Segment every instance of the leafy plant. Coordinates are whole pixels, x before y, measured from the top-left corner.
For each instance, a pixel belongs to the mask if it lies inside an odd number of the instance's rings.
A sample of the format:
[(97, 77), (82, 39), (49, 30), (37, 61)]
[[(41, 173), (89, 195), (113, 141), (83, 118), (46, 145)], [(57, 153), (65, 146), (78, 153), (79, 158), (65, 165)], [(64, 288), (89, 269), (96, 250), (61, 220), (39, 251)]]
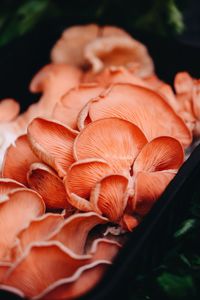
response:
[(200, 248), (199, 243), (200, 221), (200, 191), (195, 189), (191, 195), (191, 205), (185, 218), (174, 234), (172, 247), (167, 251), (162, 264), (148, 274), (139, 274), (136, 284), (136, 290), (130, 294), (130, 299), (143, 300), (149, 299), (154, 300), (162, 299), (183, 300), (188, 300), (186, 299), (194, 300), (199, 299), (200, 291), (199, 281), (200, 279)]
[(42, 26), (47, 22), (55, 22), (60, 18), (64, 18), (67, 20), (71, 20), (72, 23), (87, 23), (94, 22), (104, 24), (115, 24), (131, 30), (137, 30), (147, 32), (152, 32), (155, 34), (164, 35), (179, 34), (183, 32), (185, 26), (183, 18), (182, 11), (177, 4), (185, 1), (171, 0), (127, 0), (123, 1), (117, 0), (100, 0), (87, 1), (77, 0), (73, 1), (55, 0), (49, 0), (9, 1), (3, 0), (0, 5), (0, 46), (4, 45), (15, 38), (21, 36), (31, 30), (36, 26)]

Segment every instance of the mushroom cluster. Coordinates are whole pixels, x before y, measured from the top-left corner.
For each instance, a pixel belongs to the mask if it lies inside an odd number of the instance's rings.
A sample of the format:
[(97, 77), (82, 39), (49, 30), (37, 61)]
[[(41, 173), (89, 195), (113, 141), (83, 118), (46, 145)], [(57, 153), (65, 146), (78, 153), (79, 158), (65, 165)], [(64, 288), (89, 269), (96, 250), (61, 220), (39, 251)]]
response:
[(33, 78), (30, 85), (30, 91), (43, 94), (38, 102), (31, 105), (28, 110), (19, 115), (19, 104), (14, 99), (3, 99), (0, 103), (0, 168), (1, 172), (0, 185), (0, 289), (7, 290), (29, 299), (75, 299), (95, 286), (122, 246), (125, 236), (139, 224), (155, 203), (178, 171), (184, 161), (184, 151), (190, 147), (193, 137), (198, 138), (200, 134), (200, 81), (192, 78), (187, 72), (178, 73), (175, 78), (175, 93), (171, 86), (159, 79), (155, 73), (153, 62), (145, 46), (133, 38), (121, 29), (109, 26), (101, 27), (93, 25), (75, 26), (65, 30), (51, 51), (51, 63), (43, 67)]

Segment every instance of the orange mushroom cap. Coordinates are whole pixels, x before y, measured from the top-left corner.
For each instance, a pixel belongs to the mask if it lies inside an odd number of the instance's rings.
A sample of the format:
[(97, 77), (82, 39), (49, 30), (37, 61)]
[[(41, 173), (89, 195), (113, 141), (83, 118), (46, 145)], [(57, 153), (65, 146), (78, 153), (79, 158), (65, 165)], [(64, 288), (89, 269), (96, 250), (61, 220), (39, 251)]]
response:
[(94, 73), (101, 71), (104, 68), (110, 66), (125, 66), (140, 77), (148, 77), (153, 73), (154, 67), (153, 62), (145, 46), (141, 43), (133, 38), (123, 30), (116, 27), (109, 26), (101, 27), (91, 24), (92, 25), (74, 26), (64, 31), (61, 37), (54, 46), (51, 53), (51, 58), (54, 63), (67, 63), (84, 68), (86, 66), (90, 67)]
[(117, 117), (128, 121), (138, 126), (145, 135), (148, 140), (151, 140), (156, 137), (161, 136), (171, 136), (177, 139), (186, 147), (190, 145), (192, 137), (191, 133), (182, 120), (163, 99), (160, 95), (149, 89), (139, 86), (127, 84), (116, 84), (108, 89), (106, 94), (105, 92), (98, 98), (88, 104), (88, 114), (91, 121), (112, 117)]

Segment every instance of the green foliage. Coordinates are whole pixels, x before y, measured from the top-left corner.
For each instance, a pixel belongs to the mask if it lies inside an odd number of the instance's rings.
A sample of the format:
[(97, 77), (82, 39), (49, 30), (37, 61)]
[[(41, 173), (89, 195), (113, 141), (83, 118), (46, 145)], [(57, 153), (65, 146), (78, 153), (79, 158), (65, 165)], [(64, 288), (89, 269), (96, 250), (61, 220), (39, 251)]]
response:
[(163, 300), (167, 299), (171, 300), (195, 300), (199, 299), (200, 291), (199, 280), (200, 282), (200, 245), (199, 241), (200, 225), (200, 192), (197, 187), (191, 194), (191, 200), (190, 207), (184, 220), (179, 226), (173, 236), (173, 242), (171, 248), (167, 250), (162, 264), (148, 274), (139, 274), (136, 284), (136, 289), (130, 293), (130, 299), (139, 300), (144, 300), (148, 299), (155, 300)]
[(184, 24), (181, 10), (177, 6), (177, 0), (119, 0), (76, 0), (72, 1), (56, 0), (31, 0), (13, 1), (5, 0), (0, 2), (0, 47), (17, 37), (19, 37), (26, 33), (35, 27), (36, 25), (41, 26), (47, 22), (58, 20), (61, 18), (66, 18), (66, 20), (70, 20), (74, 23), (82, 22), (87, 23), (94, 22), (104, 24), (115, 24), (131, 30), (136, 30), (162, 35), (181, 34), (184, 29)]
[(173, 0), (170, 0), (166, 1), (166, 8), (167, 14), (168, 24), (174, 28), (174, 30), (177, 34), (182, 33), (184, 29), (184, 25), (182, 13), (180, 11)]
[(195, 224), (195, 219), (189, 219), (185, 220), (179, 229), (175, 232), (174, 236), (176, 237), (180, 237), (186, 234), (192, 230), (194, 228)]
[(18, 36), (20, 36), (27, 32), (35, 26), (40, 20), (48, 6), (49, 2), (48, 0), (40, 0), (42, 1), (34, 0), (30, 0), (32, 1), (27, 1), (17, 7), (16, 11), (13, 11), (5, 10), (4, 14), (1, 16), (0, 21), (0, 28), (2, 32), (1, 35), (0, 41), (0, 45), (6, 44), (8, 42), (14, 38)]
[(183, 19), (183, 16), (180, 9), (178, 7), (175, 0), (157, 0), (153, 1), (152, 6), (142, 15), (138, 17), (135, 22), (135, 26), (139, 29), (142, 29), (147, 32), (153, 32), (163, 36), (169, 35), (171, 33), (175, 34), (179, 34), (182, 33), (185, 27)]
[(178, 276), (171, 273), (165, 272), (159, 276), (157, 280), (160, 286), (169, 297), (169, 298), (182, 299), (190, 296), (195, 295), (195, 286), (193, 281), (192, 276), (188, 275), (182, 276)]

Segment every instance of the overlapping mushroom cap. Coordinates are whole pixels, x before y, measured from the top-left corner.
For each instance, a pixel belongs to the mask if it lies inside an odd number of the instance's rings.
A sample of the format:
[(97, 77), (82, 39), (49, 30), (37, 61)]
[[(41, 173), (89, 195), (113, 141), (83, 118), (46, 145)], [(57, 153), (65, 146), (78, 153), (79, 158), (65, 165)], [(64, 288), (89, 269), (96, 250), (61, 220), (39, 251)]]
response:
[(34, 77), (31, 82), (30, 87), (31, 92), (36, 93), (40, 92), (42, 95), (38, 102), (31, 105), (29, 107), (24, 113), (18, 115), (20, 109), (19, 105), (15, 100), (11, 99), (5, 99), (0, 102), (0, 169), (1, 171), (1, 166), (6, 149), (21, 135), (26, 133), (27, 127), (30, 122), (37, 116), (50, 117), (52, 116), (52, 112), (56, 104), (65, 93), (72, 88), (80, 83), (80, 79), (82, 75), (82, 71), (75, 67), (62, 64), (57, 65), (55, 64), (49, 64), (42, 68)]
[[(89, 124), (79, 133), (57, 122), (39, 118), (33, 120), (28, 129), (28, 141), (26, 140), (16, 148), (9, 148), (4, 163), (3, 173), (16, 180), (20, 181), (38, 192), (42, 197), (49, 209), (58, 209), (65, 208), (68, 214), (73, 213), (73, 207), (83, 212), (93, 211), (108, 218), (112, 222), (123, 225), (127, 213), (131, 216), (129, 222), (138, 214), (142, 216), (147, 213), (174, 176), (184, 160), (182, 145), (177, 140), (171, 137), (163, 136), (157, 137), (148, 141), (143, 132), (135, 125), (129, 121), (113, 117), (98, 120)], [(12, 162), (11, 157), (16, 157), (26, 145), (28, 152), (27, 159)], [(131, 225), (126, 225), (129, 230)], [(30, 156), (31, 147), (33, 151)], [(144, 210), (141, 212), (141, 205)]]
[(192, 130), (195, 137), (199, 137), (200, 133), (200, 80), (192, 78), (187, 72), (181, 72), (176, 75), (174, 83), (178, 105), (177, 109), (176, 110), (181, 116), (187, 125)]
[(51, 56), (53, 63), (65, 63), (84, 68), (87, 66), (92, 69), (92, 73), (96, 73), (102, 71), (105, 67), (112, 66), (124, 66), (129, 69), (135, 74), (140, 77), (147, 77), (153, 74), (154, 69), (153, 62), (145, 46), (141, 43), (133, 38), (123, 30), (116, 27), (108, 26), (100, 27), (91, 23), (91, 25), (75, 26), (64, 31), (61, 37), (52, 49)]
[(5, 179), (0, 179), (0, 195), (1, 195), (0, 208), (0, 287), (7, 290), (32, 299), (67, 299), (71, 299), (71, 296), (76, 297), (90, 289), (101, 277), (103, 273), (115, 256), (120, 248), (120, 244), (113, 240), (109, 240), (98, 235), (90, 237), (90, 231), (97, 225), (106, 224), (109, 220), (95, 213), (77, 213), (70, 217), (65, 219), (64, 214), (50, 213), (45, 213), (45, 206), (41, 196), (37, 193), (27, 188), (13, 180)]
[(115, 84), (109, 88), (99, 97), (92, 100), (85, 106), (79, 116), (78, 125), (81, 130), (84, 126), (84, 118), (94, 121), (100, 119), (110, 117), (118, 117), (126, 120), (138, 126), (143, 132), (148, 140), (151, 140), (156, 137), (164, 135), (173, 137), (179, 140), (183, 145), (185, 147), (189, 146), (191, 142), (191, 134), (189, 130), (181, 119), (164, 100), (160, 95), (151, 90), (141, 86), (126, 84)]
[(133, 230), (143, 219), (174, 177), (184, 160), (184, 150), (190, 146), (193, 134), (199, 136), (199, 82), (185, 73), (178, 74), (175, 80), (175, 91), (154, 74), (153, 62), (148, 53), (146, 47), (119, 28), (107, 26), (88, 25), (76, 26), (66, 30), (51, 52), (53, 62), (40, 70), (33, 79), (30, 86), (30, 91), (43, 93), (39, 101), (29, 107), (27, 111), (19, 115), (19, 105), (12, 99), (6, 99), (0, 102), (0, 158), (3, 162), (0, 181), (0, 289), (8, 290), (28, 299), (46, 299), (51, 300), (76, 298), (92, 288), (100, 279), (108, 266), (115, 257), (121, 246), (116, 240), (123, 241), (123, 233)]

